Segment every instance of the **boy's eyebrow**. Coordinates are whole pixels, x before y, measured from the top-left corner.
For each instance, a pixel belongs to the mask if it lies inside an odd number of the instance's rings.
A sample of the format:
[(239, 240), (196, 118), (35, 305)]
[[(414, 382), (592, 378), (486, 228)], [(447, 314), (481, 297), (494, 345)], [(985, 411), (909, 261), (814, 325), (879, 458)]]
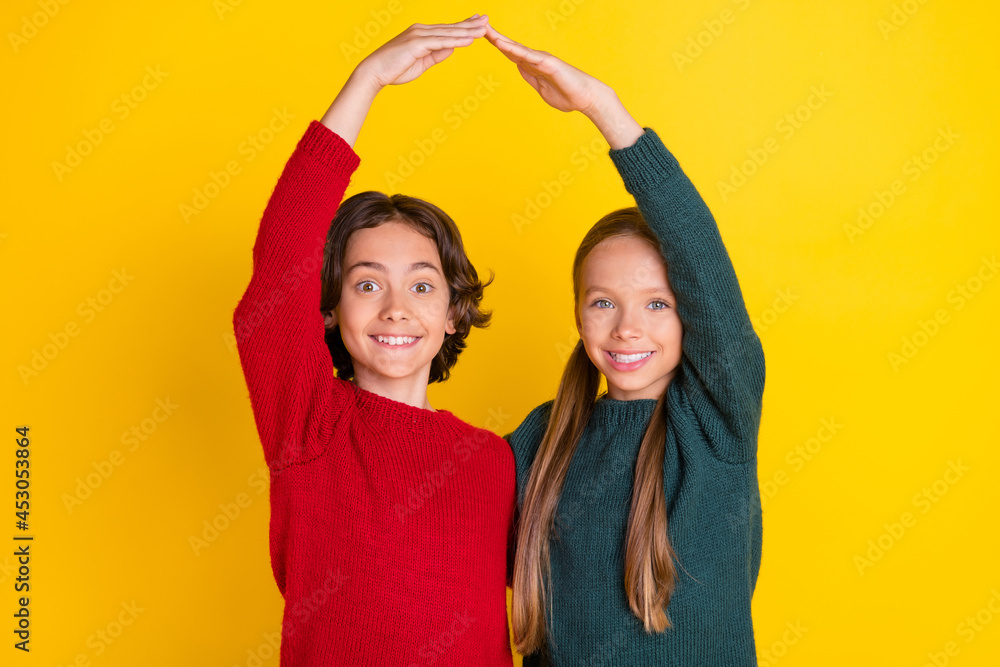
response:
[[(385, 265), (378, 262), (366, 261), (360, 261), (351, 266), (346, 273), (348, 274), (359, 268), (367, 268), (384, 273), (388, 273), (388, 269)], [(440, 274), (439, 270), (434, 264), (424, 261), (419, 261), (409, 265), (406, 270), (406, 274), (421, 269), (430, 269)]]

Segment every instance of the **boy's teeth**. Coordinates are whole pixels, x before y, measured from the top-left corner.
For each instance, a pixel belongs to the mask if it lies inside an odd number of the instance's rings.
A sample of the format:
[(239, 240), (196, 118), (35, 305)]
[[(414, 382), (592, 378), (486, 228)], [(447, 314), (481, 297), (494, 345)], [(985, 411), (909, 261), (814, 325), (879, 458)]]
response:
[(384, 336), (375, 336), (379, 342), (391, 345), (399, 345), (408, 344), (416, 340), (416, 337), (406, 337)]
[(622, 363), (631, 363), (649, 356), (652, 352), (641, 353), (626, 355), (611, 353), (612, 358), (617, 362)]

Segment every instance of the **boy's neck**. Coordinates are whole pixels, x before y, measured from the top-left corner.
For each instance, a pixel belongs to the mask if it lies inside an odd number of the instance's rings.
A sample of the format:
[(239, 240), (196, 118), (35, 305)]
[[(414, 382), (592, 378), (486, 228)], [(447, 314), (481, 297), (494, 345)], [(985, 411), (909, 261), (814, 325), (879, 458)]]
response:
[(383, 397), (418, 408), (435, 411), (429, 402), (427, 391), (427, 376), (419, 377), (410, 376), (401, 378), (390, 378), (380, 375), (367, 372), (363, 369), (356, 369), (354, 383), (360, 388)]

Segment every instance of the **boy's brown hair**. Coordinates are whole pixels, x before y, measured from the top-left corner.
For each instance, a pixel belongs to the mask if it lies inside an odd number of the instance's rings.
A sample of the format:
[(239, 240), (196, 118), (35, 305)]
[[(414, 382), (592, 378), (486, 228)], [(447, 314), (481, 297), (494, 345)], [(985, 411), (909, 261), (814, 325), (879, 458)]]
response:
[[(377, 191), (365, 191), (346, 199), (337, 210), (327, 236), (322, 273), (322, 291), (320, 307), (321, 312), (333, 311), (341, 298), (344, 254), (351, 234), (358, 230), (375, 227), (387, 222), (402, 222), (435, 242), (449, 289), (451, 306), (455, 309), (454, 325), (456, 330), (454, 334), (446, 334), (443, 344), (432, 361), (428, 382), (432, 383), (447, 380), (461, 352), (466, 346), (466, 339), (472, 327), (485, 328), (490, 323), (491, 313), (481, 307), (484, 289), (493, 281), (493, 274), (485, 284), (481, 282), (475, 269), (465, 252), (460, 232), (452, 219), (437, 206), (420, 199), (400, 194), (389, 196)], [(353, 361), (343, 342), (338, 325), (326, 330), (325, 339), (339, 378), (349, 380), (354, 376)]]

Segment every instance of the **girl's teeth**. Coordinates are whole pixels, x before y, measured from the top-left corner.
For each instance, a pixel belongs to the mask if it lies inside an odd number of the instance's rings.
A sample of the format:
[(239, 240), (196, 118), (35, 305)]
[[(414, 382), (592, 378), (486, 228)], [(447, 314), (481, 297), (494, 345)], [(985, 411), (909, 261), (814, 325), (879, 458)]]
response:
[(408, 344), (416, 340), (416, 337), (405, 337), (383, 336), (375, 336), (379, 342), (391, 345), (399, 345)]
[(617, 362), (622, 363), (631, 363), (649, 356), (652, 352), (646, 352), (644, 353), (625, 355), (611, 353), (612, 358)]

